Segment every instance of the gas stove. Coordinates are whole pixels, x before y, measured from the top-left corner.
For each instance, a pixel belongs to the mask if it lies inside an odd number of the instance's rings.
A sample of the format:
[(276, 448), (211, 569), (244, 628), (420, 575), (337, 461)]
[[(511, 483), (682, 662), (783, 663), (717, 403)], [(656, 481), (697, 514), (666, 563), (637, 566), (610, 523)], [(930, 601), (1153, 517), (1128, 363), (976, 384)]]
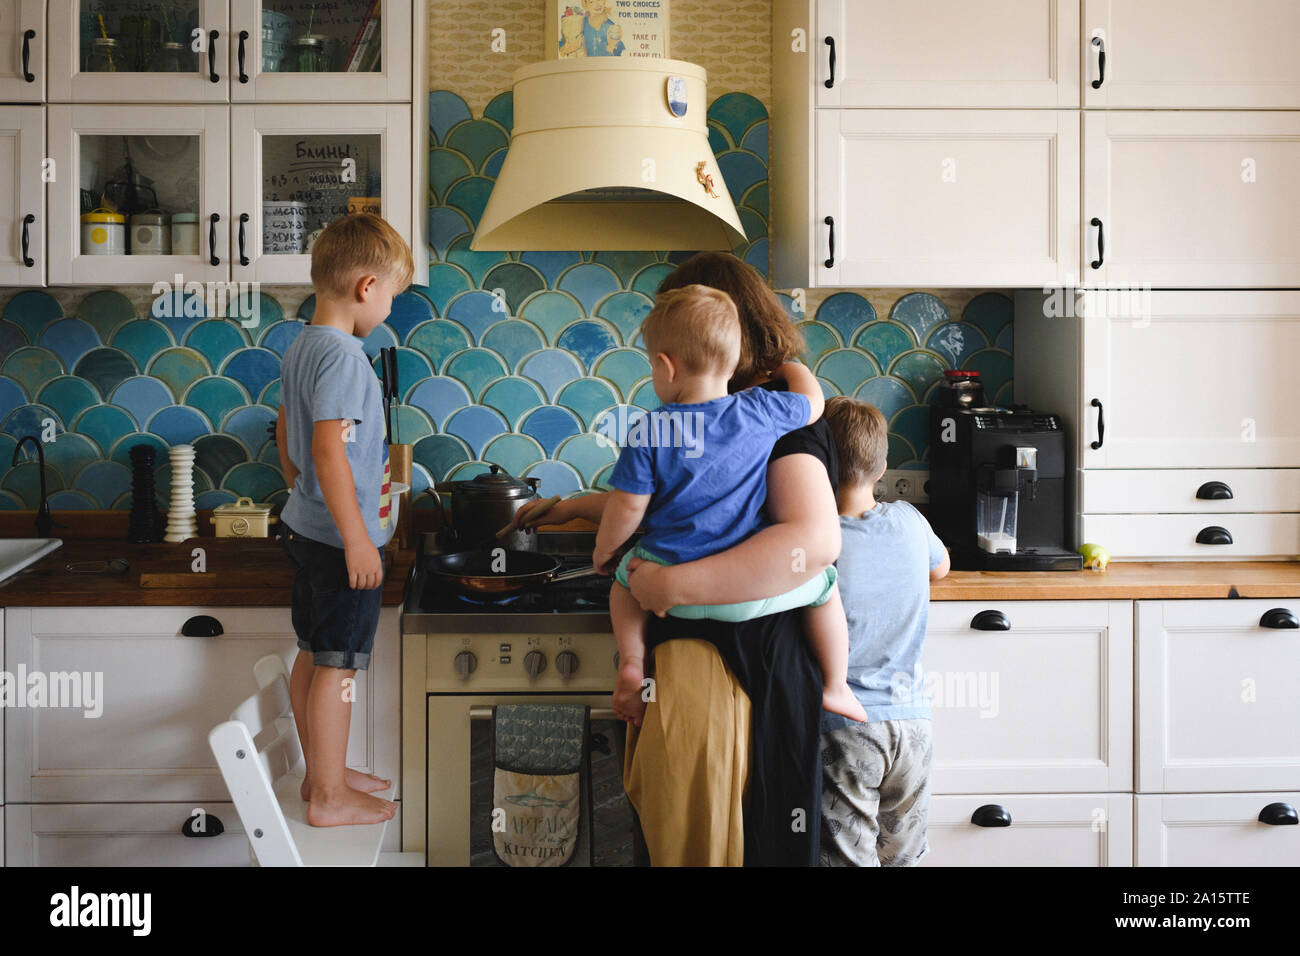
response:
[[(429, 627), (444, 631), (545, 632), (553, 630), (609, 631), (609, 595), (612, 577), (598, 576), (541, 585), (498, 598), (464, 594), (451, 583), (430, 571), (431, 557), (458, 550), (453, 538), (444, 532), (422, 534), (419, 555), (409, 583), (403, 617), (405, 628)], [(590, 566), (595, 532), (538, 532), (537, 551), (560, 560), (562, 572)]]

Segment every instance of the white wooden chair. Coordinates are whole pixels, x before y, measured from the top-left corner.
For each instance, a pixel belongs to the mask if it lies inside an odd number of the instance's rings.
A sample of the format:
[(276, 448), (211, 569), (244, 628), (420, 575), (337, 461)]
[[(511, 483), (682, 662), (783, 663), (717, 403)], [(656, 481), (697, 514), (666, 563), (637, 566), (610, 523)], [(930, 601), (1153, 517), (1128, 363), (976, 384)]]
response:
[[(422, 853), (380, 853), (387, 824), (317, 828), (306, 823), (307, 804), (299, 794), (306, 769), (290, 702), (288, 670), (282, 657), (273, 654), (263, 657), (254, 666), (254, 674), (259, 690), (236, 707), (229, 720), (211, 730), (208, 740), (250, 843), (250, 851), (259, 866), (424, 866)], [(392, 789), (375, 795), (388, 798)]]

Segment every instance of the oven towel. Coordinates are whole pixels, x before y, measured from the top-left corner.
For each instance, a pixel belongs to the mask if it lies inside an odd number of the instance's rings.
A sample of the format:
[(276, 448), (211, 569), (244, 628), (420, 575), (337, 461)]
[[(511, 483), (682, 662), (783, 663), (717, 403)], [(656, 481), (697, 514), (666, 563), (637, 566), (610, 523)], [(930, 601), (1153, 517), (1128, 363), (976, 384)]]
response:
[(496, 705), (493, 717), (494, 794), (491, 826), (495, 854), (506, 865), (523, 867), (562, 866), (574, 859), (583, 817), (590, 813), (588, 758), (589, 710), (585, 705), (546, 704)]

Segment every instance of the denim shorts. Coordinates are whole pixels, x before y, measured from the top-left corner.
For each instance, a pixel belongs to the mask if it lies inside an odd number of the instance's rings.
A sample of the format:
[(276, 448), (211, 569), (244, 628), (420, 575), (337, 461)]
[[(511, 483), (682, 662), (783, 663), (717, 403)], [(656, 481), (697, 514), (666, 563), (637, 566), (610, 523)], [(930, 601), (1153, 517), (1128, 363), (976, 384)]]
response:
[(303, 536), (282, 523), (280, 541), (294, 568), (292, 595), (292, 620), (299, 648), (312, 653), (314, 666), (364, 670), (368, 668), (382, 603), (383, 583), (375, 589), (354, 589), (350, 586), (344, 550)]

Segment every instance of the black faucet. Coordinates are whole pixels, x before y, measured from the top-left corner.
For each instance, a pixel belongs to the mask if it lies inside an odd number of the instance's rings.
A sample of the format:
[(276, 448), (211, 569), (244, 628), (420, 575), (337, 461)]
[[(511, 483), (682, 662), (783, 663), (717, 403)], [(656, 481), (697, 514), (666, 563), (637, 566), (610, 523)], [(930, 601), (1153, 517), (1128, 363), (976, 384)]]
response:
[(13, 467), (19, 464), (19, 457), (25, 443), (32, 442), (36, 448), (39, 463), (41, 500), (35, 519), (38, 537), (46, 538), (50, 537), (53, 523), (47, 500), (47, 495), (45, 473), (45, 464), (42, 444), (36, 436), (28, 435), (20, 439), (15, 448), (12, 463)]

